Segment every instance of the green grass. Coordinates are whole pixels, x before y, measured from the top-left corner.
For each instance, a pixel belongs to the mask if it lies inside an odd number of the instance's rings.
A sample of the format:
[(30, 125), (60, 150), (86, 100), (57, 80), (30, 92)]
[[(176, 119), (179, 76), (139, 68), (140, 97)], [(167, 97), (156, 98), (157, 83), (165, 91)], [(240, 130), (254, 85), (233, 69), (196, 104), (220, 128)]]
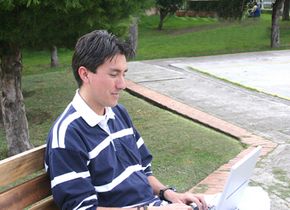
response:
[[(190, 17), (185, 17), (169, 16), (164, 22), (164, 26), (163, 31), (182, 29), (190, 28), (198, 26), (212, 25), (218, 23), (218, 20), (214, 18), (210, 18)], [(159, 16), (143, 16), (140, 18), (139, 25), (140, 26), (139, 30), (143, 32), (149, 32), (152, 30), (156, 30), (157, 27), (159, 22)]]
[[(140, 19), (139, 30), (139, 37), (137, 55), (136, 59), (140, 60), (175, 57), (186, 57), (206, 55), (233, 53), (251, 51), (271, 50), (270, 43), (271, 15), (267, 14), (263, 14), (260, 19), (245, 19), (240, 22), (222, 22), (212, 18), (181, 18), (173, 16), (168, 19), (164, 24), (164, 29), (160, 31), (156, 29), (158, 20), (156, 16), (150, 17), (143, 17)], [(290, 21), (280, 21), (281, 29), (281, 49), (290, 48)]]
[(50, 68), (50, 52), (47, 50), (40, 51), (36, 51), (24, 49), (22, 53), (23, 53), (23, 65), (24, 63), (23, 74), (25, 75), (38, 74), (50, 72), (61, 71), (69, 70), (70, 68), (71, 60), (73, 52), (71, 50), (65, 49), (58, 49), (59, 63), (60, 63), (59, 67), (54, 68)]

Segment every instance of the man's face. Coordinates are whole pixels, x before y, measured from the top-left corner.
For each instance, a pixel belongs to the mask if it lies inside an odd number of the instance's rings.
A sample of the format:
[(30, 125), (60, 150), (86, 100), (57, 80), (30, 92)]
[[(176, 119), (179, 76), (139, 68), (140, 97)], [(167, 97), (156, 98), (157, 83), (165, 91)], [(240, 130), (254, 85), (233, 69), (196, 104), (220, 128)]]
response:
[(80, 94), (86, 102), (97, 114), (102, 115), (104, 114), (104, 107), (112, 107), (117, 105), (120, 94), (122, 90), (126, 88), (125, 78), (125, 74), (128, 68), (126, 58), (124, 55), (118, 54), (111, 59), (109, 59), (103, 64), (97, 68), (96, 73), (93, 73), (87, 70), (86, 77), (80, 90)]

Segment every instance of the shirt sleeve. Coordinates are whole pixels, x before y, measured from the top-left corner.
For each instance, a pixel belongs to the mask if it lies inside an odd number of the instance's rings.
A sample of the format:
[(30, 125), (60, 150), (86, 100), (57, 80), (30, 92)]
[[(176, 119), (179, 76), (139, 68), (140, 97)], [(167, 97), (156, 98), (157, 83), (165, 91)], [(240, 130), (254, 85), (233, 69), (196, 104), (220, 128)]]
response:
[[(51, 187), (54, 200), (58, 206), (62, 209), (93, 209), (95, 210), (98, 205), (98, 200), (96, 192), (93, 185), (91, 183), (91, 179), (90, 174), (88, 168), (88, 164), (89, 160), (86, 153), (81, 150), (73, 150), (70, 148), (53, 148), (49, 147), (47, 152), (46, 161), (48, 166), (47, 171), (51, 180)], [(78, 137), (74, 136), (76, 142)]]

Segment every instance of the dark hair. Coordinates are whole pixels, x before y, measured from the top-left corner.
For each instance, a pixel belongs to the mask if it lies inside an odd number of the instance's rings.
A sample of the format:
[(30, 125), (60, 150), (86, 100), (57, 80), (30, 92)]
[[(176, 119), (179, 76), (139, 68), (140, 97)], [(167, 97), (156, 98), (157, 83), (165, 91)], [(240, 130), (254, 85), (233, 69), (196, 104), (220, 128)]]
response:
[(96, 69), (101, 65), (107, 60), (113, 58), (117, 54), (121, 54), (126, 56), (126, 58), (132, 57), (134, 53), (129, 44), (125, 42), (120, 41), (117, 37), (111, 34), (104, 30), (95, 30), (79, 38), (76, 44), (75, 49), (72, 60), (72, 67), (74, 76), (77, 82), (79, 87), (83, 84), (78, 72), (79, 67), (83, 66), (93, 73), (96, 73)]

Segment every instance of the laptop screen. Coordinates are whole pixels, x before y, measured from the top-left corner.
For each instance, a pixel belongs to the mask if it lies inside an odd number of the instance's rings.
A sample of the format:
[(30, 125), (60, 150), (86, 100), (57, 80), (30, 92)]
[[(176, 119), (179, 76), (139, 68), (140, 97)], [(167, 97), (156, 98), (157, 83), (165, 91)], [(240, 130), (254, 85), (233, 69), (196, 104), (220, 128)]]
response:
[(235, 164), (231, 167), (230, 175), (229, 176), (227, 180), (226, 184), (218, 202), (216, 206), (216, 210), (228, 210), (235, 209), (237, 206), (242, 196), (243, 192), (248, 185), (250, 179), (252, 175), (254, 169), (261, 150), (261, 145), (253, 150)]

